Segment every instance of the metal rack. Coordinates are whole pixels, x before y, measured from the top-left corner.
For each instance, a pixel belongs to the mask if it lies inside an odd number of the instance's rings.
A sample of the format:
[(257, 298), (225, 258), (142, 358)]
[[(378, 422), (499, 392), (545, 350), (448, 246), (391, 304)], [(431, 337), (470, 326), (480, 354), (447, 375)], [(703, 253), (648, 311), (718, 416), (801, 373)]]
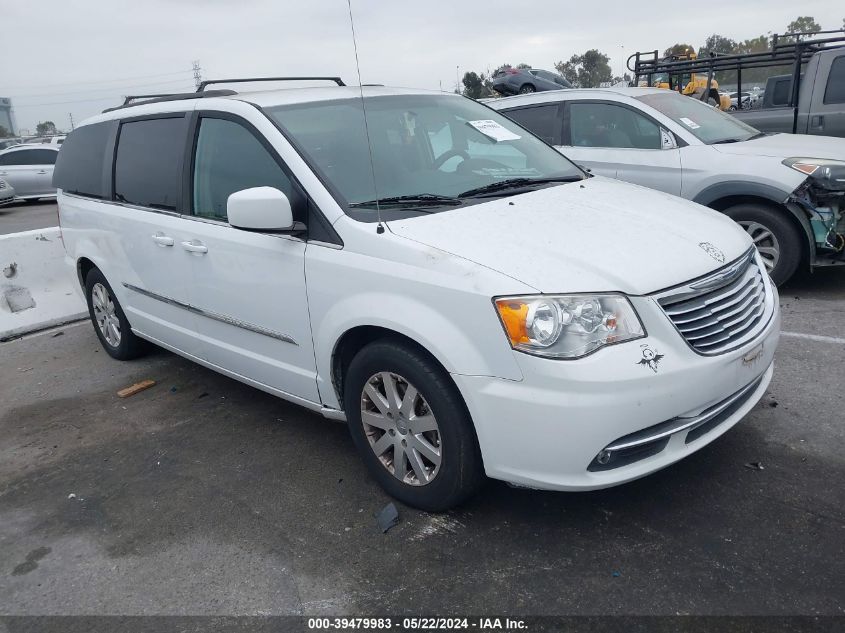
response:
[(760, 52), (740, 54), (722, 54), (711, 52), (697, 59), (678, 59), (676, 55), (661, 59), (657, 50), (649, 52), (636, 52), (627, 59), (627, 67), (634, 75), (634, 84), (638, 84), (641, 77), (646, 77), (647, 84), (651, 85), (653, 75), (660, 73), (669, 75), (670, 88), (674, 89), (673, 78), (682, 74), (695, 72), (708, 73), (707, 88), (702, 95), (702, 100), (706, 99), (709, 93), (714, 73), (720, 71), (737, 71), (737, 92), (742, 93), (742, 69), (748, 69), (792, 65), (792, 78), (789, 107), (797, 108), (802, 66), (817, 52), (831, 48), (838, 48), (845, 45), (845, 29), (811, 33), (807, 32), (791, 33), (773, 36), (770, 50)]

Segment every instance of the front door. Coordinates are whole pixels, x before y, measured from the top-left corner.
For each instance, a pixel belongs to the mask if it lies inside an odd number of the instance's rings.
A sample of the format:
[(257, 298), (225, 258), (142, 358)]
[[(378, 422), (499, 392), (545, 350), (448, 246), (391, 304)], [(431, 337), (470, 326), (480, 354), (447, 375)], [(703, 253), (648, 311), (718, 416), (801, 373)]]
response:
[(630, 107), (618, 103), (573, 100), (567, 103), (564, 117), (563, 146), (559, 148), (562, 153), (594, 174), (615, 178), (676, 195), (680, 195), (682, 178), (680, 152), (677, 148), (664, 144), (664, 136), (670, 132), (663, 131), (655, 121)]
[(827, 77), (826, 81), (816, 81), (813, 87), (813, 95), (809, 105), (810, 113), (808, 125), (809, 134), (845, 137), (845, 51), (840, 55), (821, 55), (818, 77)]
[(193, 274), (190, 292), (191, 301), (198, 311), (199, 332), (203, 338), (204, 358), (209, 362), (271, 389), (313, 402), (319, 402), (304, 273), (305, 241), (293, 236), (253, 232), (234, 228), (227, 223), (227, 197), (236, 191), (259, 186), (272, 186), (282, 191), (290, 198), (295, 220), (304, 220), (306, 200), (273, 150), (247, 122), (222, 113), (204, 113), (198, 118), (191, 182), (191, 233), (176, 246), (190, 256)]

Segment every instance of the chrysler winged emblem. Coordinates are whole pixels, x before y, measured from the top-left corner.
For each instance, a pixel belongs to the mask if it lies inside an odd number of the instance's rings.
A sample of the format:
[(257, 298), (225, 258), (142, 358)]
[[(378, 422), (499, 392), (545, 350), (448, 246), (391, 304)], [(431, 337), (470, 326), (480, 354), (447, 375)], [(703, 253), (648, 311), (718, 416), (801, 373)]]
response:
[(701, 242), (697, 245), (703, 250), (710, 256), (717, 261), (721, 263), (725, 263), (725, 254), (719, 249), (712, 244), (708, 242)]

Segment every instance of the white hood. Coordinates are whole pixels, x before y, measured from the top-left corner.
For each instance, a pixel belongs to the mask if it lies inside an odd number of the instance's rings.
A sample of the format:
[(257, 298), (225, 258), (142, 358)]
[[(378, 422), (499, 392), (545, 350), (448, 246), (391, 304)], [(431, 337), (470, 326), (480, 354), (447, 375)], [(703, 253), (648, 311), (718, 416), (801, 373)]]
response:
[[(717, 212), (667, 194), (601, 177), (595, 177), (585, 181), (562, 185), (415, 218), (388, 222), (389, 229), (396, 234), (467, 259), (507, 275), (545, 293), (619, 291), (631, 294), (645, 294), (690, 280), (716, 269), (738, 257), (750, 247), (752, 241), (733, 221)], [(708, 243), (723, 254), (724, 262), (707, 253)]]
[(723, 144), (716, 144), (711, 146), (720, 152), (728, 154), (741, 155), (763, 156), (781, 159), (794, 157), (819, 158), (845, 160), (845, 139), (835, 137), (789, 134), (774, 134), (743, 142)]

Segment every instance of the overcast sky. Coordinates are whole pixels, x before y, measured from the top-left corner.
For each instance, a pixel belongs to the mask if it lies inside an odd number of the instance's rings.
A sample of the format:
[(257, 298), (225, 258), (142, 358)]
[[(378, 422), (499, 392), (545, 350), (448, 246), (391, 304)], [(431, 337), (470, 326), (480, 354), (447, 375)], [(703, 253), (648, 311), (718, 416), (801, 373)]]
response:
[[(339, 75), (349, 84), (358, 83), (346, 0), (2, 0), (2, 34), (0, 38), (0, 97), (12, 97), (18, 128), (34, 130), (37, 121), (53, 120), (60, 129), (69, 127), (69, 112), (77, 122), (119, 102), (124, 94), (193, 90), (192, 60), (200, 60), (203, 77), (282, 75)], [(739, 40), (770, 32), (781, 32), (796, 15), (811, 15), (826, 29), (841, 28), (845, 10), (839, 0), (708, 0), (704, 2), (606, 0), (602, 2), (463, 0), (352, 0), (363, 82), (447, 90), (455, 88), (456, 69), (482, 71), (506, 63), (526, 63), (543, 68), (594, 47), (609, 55), (615, 74), (621, 73), (624, 57), (637, 50), (661, 50), (679, 41), (699, 46), (711, 32)]]

